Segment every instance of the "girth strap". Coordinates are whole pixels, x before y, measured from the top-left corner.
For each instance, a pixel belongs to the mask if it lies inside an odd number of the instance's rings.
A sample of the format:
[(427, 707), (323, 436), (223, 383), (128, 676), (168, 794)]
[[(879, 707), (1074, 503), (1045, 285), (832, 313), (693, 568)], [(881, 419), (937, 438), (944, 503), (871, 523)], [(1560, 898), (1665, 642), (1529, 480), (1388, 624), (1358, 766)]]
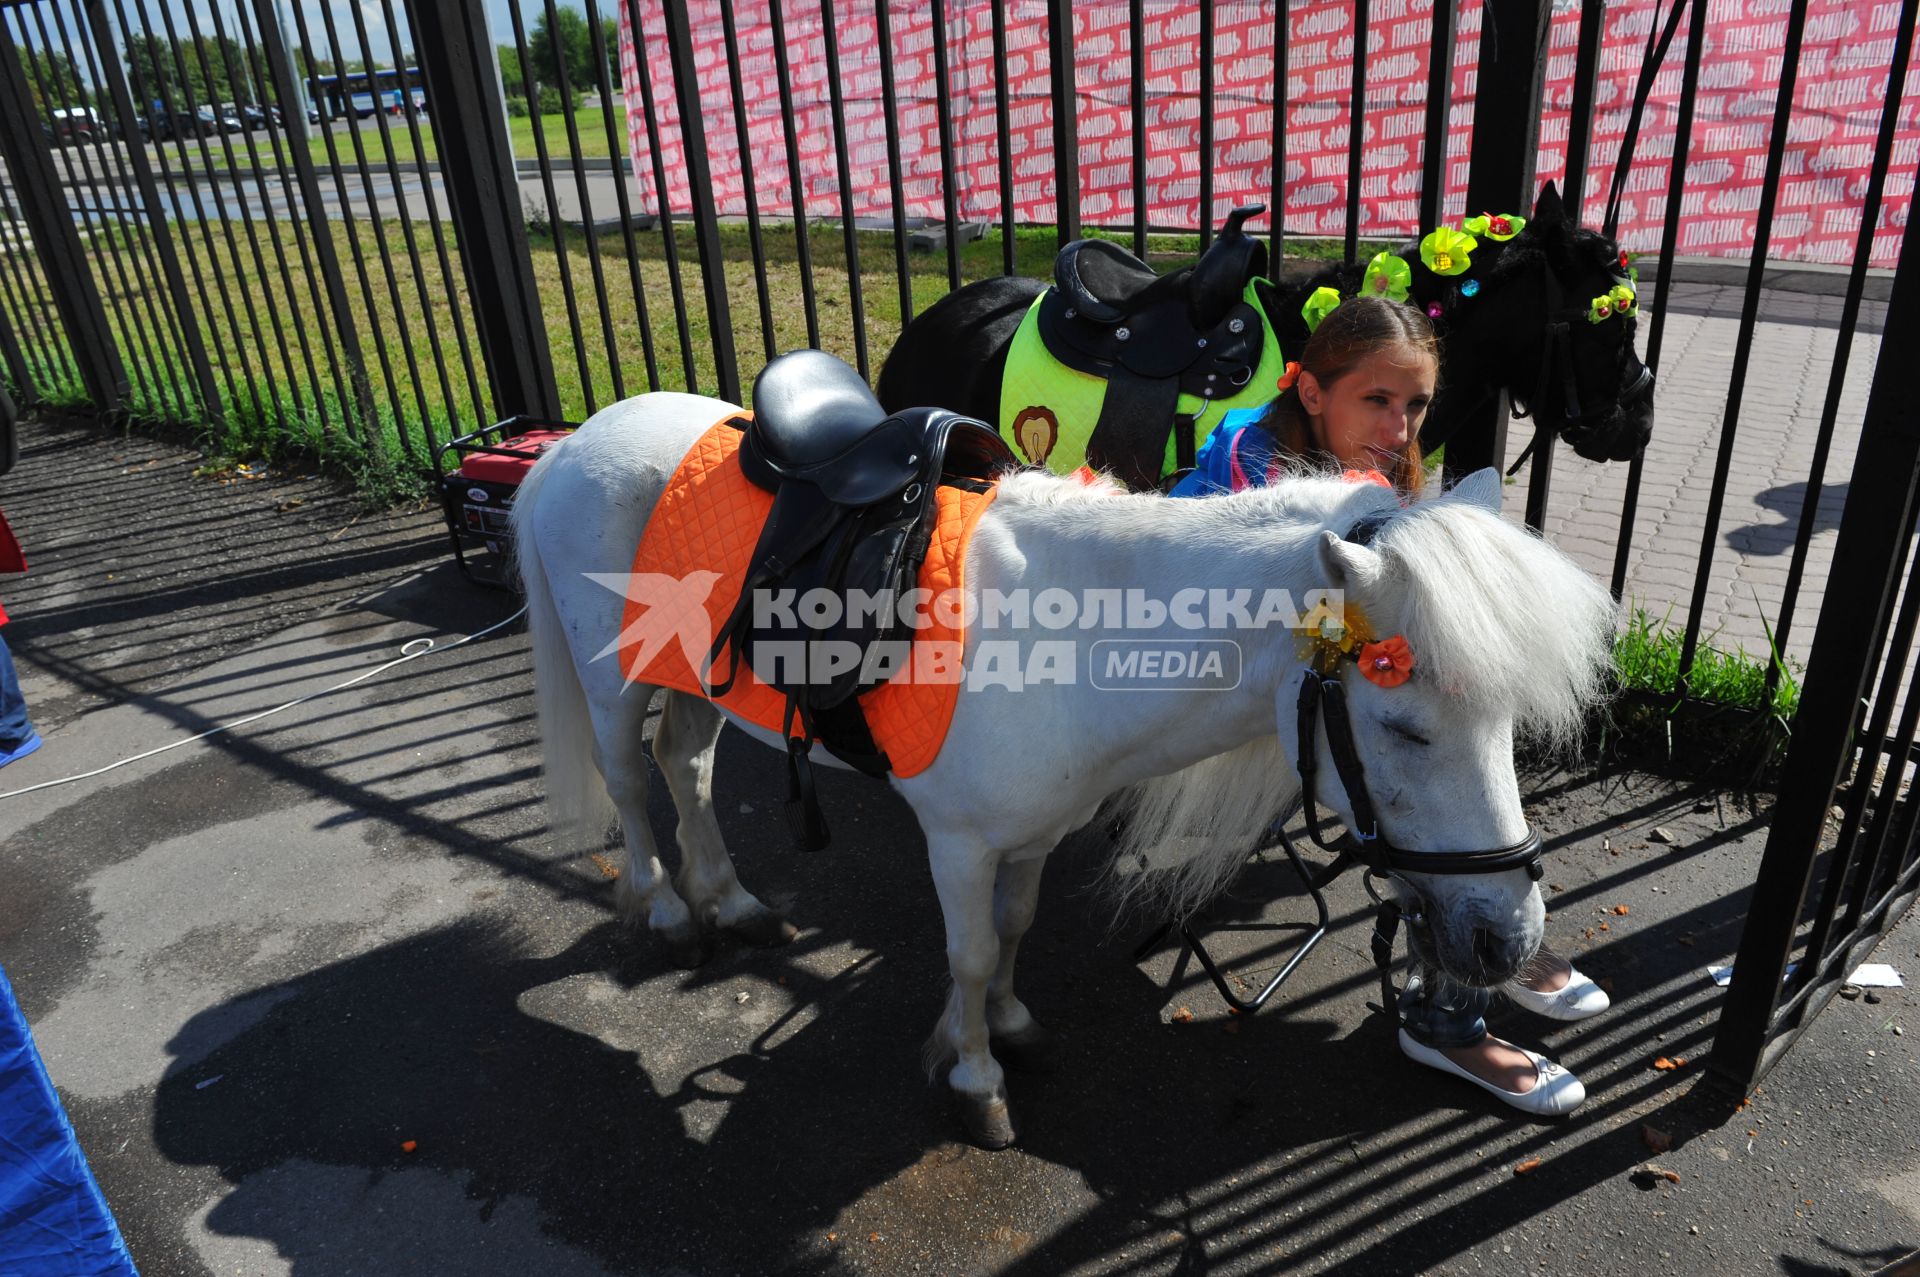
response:
[(1110, 471), (1135, 493), (1157, 488), (1180, 395), (1179, 374), (1158, 378), (1146, 377), (1116, 362), (1107, 374), (1107, 385), (1098, 420), (1087, 443), (1087, 462), (1093, 469)]

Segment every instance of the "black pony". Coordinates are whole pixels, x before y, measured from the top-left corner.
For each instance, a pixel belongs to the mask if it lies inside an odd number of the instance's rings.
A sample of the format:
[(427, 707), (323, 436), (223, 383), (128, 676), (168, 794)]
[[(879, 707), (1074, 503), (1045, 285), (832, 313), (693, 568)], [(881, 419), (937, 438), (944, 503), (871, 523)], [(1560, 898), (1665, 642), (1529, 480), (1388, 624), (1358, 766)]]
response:
[[(1653, 377), (1633, 350), (1637, 319), (1630, 313), (1592, 322), (1590, 303), (1628, 280), (1626, 260), (1616, 243), (1569, 221), (1555, 186), (1546, 185), (1522, 231), (1504, 242), (1482, 235), (1466, 274), (1439, 275), (1423, 266), (1416, 243), (1397, 250), (1410, 272), (1409, 302), (1432, 315), (1445, 352), (1443, 387), (1420, 437), (1427, 453), (1446, 442), (1475, 409), (1504, 389), (1516, 411), (1556, 430), (1580, 456), (1596, 461), (1632, 459), (1651, 435)], [(877, 395), (889, 411), (930, 404), (966, 413), (989, 423), (1000, 422), (1000, 389), (1010, 344), (1029, 307), (1049, 286), (1042, 281), (1010, 276), (977, 281), (947, 295), (907, 325), (881, 369)], [(1300, 307), (1320, 286), (1333, 287), (1343, 298), (1359, 292), (1365, 266), (1339, 263), (1287, 288), (1259, 282), (1255, 290), (1285, 354), (1298, 354), (1309, 335)], [(1263, 251), (1244, 259), (1250, 275), (1262, 273)]]

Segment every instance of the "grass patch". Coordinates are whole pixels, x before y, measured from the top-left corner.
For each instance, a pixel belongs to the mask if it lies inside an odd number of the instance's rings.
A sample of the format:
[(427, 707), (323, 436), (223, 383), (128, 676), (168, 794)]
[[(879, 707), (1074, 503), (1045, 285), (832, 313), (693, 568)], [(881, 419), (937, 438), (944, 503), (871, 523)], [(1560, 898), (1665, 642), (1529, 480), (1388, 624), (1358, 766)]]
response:
[[(274, 130), (257, 130), (242, 134), (206, 137), (203, 155), (200, 138), (154, 144), (148, 149), (157, 169), (164, 149), (166, 166), (172, 170), (249, 173), (255, 159), (265, 168), (289, 163), (287, 134)], [(365, 161), (378, 170), (391, 158), (398, 163), (411, 164), (419, 157), (434, 163), (438, 158), (432, 123), (426, 115), (419, 118), (420, 145), (416, 148), (411, 128), (405, 117), (387, 115), (384, 134), (375, 117), (354, 121)], [(583, 159), (607, 159), (610, 155), (605, 116), (600, 108), (582, 108), (572, 113)], [(326, 168), (334, 163), (327, 150), (329, 136), (341, 167), (354, 167), (357, 163), (353, 137), (346, 131), (330, 131), (320, 126), (309, 126), (308, 151), (315, 164)], [(539, 128), (553, 163), (566, 163), (573, 156), (564, 113), (543, 114)], [(538, 159), (533, 118), (512, 115), (508, 120), (512, 150), (517, 161)], [(626, 137), (626, 109), (615, 105), (616, 138), (623, 144)]]
[(1731, 650), (1716, 645), (1711, 634), (1699, 643), (1687, 678), (1680, 677), (1684, 632), (1670, 625), (1671, 610), (1658, 618), (1636, 605), (1613, 648), (1618, 698), (1595, 717), (1589, 736), (1600, 756), (1639, 768), (1755, 787), (1769, 787), (1778, 779), (1800, 698), (1803, 667), (1777, 653), (1769, 630), (1769, 652), (1763, 657), (1750, 654), (1739, 644)]

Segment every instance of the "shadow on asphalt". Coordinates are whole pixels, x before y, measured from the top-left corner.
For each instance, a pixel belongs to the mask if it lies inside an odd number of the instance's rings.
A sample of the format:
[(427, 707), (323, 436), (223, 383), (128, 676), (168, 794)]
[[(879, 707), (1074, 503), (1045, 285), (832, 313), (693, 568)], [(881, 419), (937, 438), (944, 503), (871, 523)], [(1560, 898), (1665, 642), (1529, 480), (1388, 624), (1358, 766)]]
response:
[[(427, 1166), (453, 1178), (483, 1210), (517, 1196), (537, 1201), (543, 1229), (621, 1272), (867, 1272), (821, 1240), (849, 1204), (880, 1198), (938, 1253), (978, 1254), (979, 1238), (940, 1234), (980, 1220), (950, 1203), (991, 1181), (981, 1159), (1026, 1157), (1071, 1170), (1099, 1200), (990, 1271), (1028, 1277), (1075, 1271), (1261, 1271), (1275, 1247), (1351, 1250), (1336, 1273), (1421, 1271), (1646, 1160), (1641, 1121), (1671, 1130), (1678, 1144), (1728, 1118), (1733, 1104), (1703, 1087), (1646, 1089), (1648, 1050), (1704, 1056), (1701, 994), (1624, 1001), (1580, 1067), (1596, 1094), (1580, 1124), (1612, 1127), (1571, 1158), (1550, 1156), (1565, 1128), (1539, 1126), (1522, 1146), (1551, 1158), (1534, 1176), (1493, 1178), (1459, 1156), (1502, 1111), (1441, 1078), (1403, 1069), (1386, 1024), (1375, 1015), (1350, 1032), (1340, 1018), (1370, 992), (1371, 973), (1305, 980), (1253, 1019), (1162, 1023), (1170, 991), (1128, 960), (1139, 930), (1111, 927), (1085, 837), (1053, 867), (1023, 963), (1023, 996), (1062, 1037), (1059, 1073), (1010, 1078), (1022, 1135), (1017, 1153), (986, 1154), (957, 1145), (942, 1089), (924, 1083), (918, 1053), (946, 980), (919, 842), (886, 845), (866, 830), (911, 828), (903, 805), (876, 787), (834, 775), (828, 810), (842, 815), (842, 841), (822, 857), (776, 852), (743, 876), (795, 892), (807, 931), (789, 950), (729, 950), (693, 974), (668, 968), (658, 948), (604, 921), (552, 956), (533, 954), (509, 915), (473, 917), (267, 988), (277, 1005), (252, 1028), (158, 1087), (156, 1143), (173, 1162), (216, 1167), (234, 1186), (206, 1220), (213, 1232), (269, 1239), (299, 1277), (355, 1272), (260, 1173), (290, 1161), (351, 1168), (372, 1192), (389, 1176)], [(634, 1052), (533, 1014), (528, 995), (571, 977), (611, 977), (626, 998), (657, 1004), (643, 1028), (669, 1037), (703, 984), (746, 977), (784, 986), (812, 1018), (783, 1017), (747, 1050), (710, 1060), (664, 1091)], [(1704, 954), (1732, 947), (1745, 906), (1745, 889), (1580, 954), (1582, 968), (1629, 989), (1671, 987)], [(1234, 970), (1251, 974), (1280, 960), (1298, 933), (1244, 930), (1261, 917), (1310, 917), (1290, 870), (1280, 861), (1254, 867), (1212, 914)], [(776, 809), (730, 819), (738, 800), (776, 792), (778, 760), (770, 751), (723, 746), (717, 789), (730, 841), (754, 848), (781, 836)], [(1647, 867), (1627, 865), (1551, 898), (1555, 910), (1605, 898)], [(868, 955), (829, 980), (797, 959), (843, 942)], [(1753, 828), (1748, 820), (1656, 863), (1671, 873)], [(691, 1137), (682, 1110), (718, 1102), (725, 1112), (705, 1138)], [(393, 1234), (393, 1263), (434, 1226), (419, 1219)], [(1510, 1010), (1493, 1025), (1525, 1040), (1539, 1025)], [(1193, 983), (1174, 998), (1211, 1011), (1212, 992)]]

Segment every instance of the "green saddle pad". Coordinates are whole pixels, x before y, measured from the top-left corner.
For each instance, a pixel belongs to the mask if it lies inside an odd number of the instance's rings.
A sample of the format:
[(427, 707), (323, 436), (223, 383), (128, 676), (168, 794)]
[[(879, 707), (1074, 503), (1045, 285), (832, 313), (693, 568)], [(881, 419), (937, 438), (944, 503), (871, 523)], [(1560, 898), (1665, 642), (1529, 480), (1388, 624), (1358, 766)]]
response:
[[(1070, 473), (1086, 464), (1086, 448), (1100, 415), (1107, 386), (1105, 379), (1061, 365), (1049, 354), (1039, 333), (1038, 315), (1044, 294), (1028, 309), (1009, 349), (999, 400), (999, 431), (1023, 460), (1044, 465), (1058, 473)], [(1266, 321), (1261, 359), (1247, 383), (1231, 397), (1210, 399), (1181, 394), (1176, 412), (1193, 417), (1196, 447), (1228, 410), (1261, 405), (1274, 397), (1284, 364), (1270, 316)], [(1177, 467), (1177, 435), (1170, 435), (1161, 475), (1171, 474)], [(1253, 282), (1249, 281), (1244, 293), (1245, 302), (1265, 316)]]

